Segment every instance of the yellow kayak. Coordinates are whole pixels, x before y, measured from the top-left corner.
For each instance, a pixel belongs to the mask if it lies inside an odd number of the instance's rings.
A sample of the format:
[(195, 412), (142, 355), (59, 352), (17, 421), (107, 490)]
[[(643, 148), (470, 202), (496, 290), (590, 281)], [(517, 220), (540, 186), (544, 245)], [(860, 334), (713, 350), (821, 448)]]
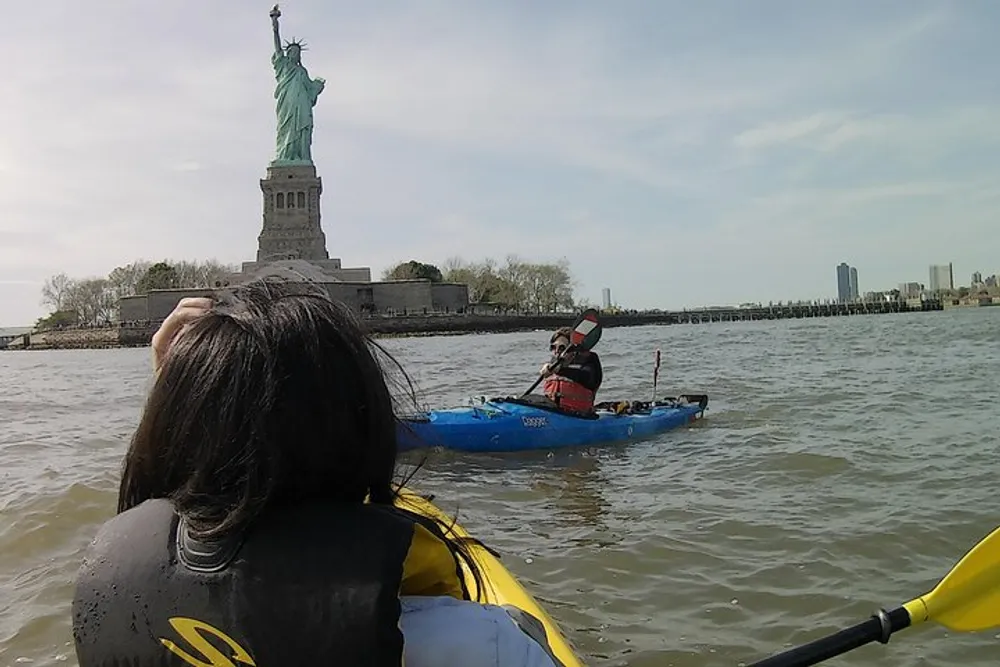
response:
[[(476, 543), (472, 543), (471, 551), (482, 571), (483, 577), (490, 589), (484, 592), (483, 601), (500, 606), (508, 605), (525, 612), (539, 621), (544, 628), (544, 642), (548, 644), (549, 651), (565, 667), (582, 667), (571, 646), (549, 615), (490, 551)], [(403, 490), (398, 505), (451, 526), (451, 536), (461, 538), (471, 537), (460, 525), (425, 498), (408, 490)], [(462, 566), (465, 580), (471, 594), (476, 594), (476, 583), (463, 562)]]

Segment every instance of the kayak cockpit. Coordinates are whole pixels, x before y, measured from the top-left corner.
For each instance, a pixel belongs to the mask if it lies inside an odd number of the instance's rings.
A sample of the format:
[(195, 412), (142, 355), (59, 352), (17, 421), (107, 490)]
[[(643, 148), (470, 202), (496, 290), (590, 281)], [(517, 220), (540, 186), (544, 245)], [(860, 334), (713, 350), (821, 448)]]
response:
[(492, 398), (485, 402), (492, 404), (515, 404), (556, 413), (563, 416), (584, 419), (599, 419), (599, 413), (613, 413), (619, 415), (633, 415), (648, 414), (658, 408), (677, 408), (697, 404), (701, 410), (706, 409), (708, 402), (708, 396), (703, 394), (682, 394), (677, 397), (667, 397), (662, 399), (650, 401), (636, 401), (622, 400), (597, 402), (592, 413), (578, 413), (561, 409), (556, 403), (546, 396), (533, 394), (517, 397), (512, 396)]

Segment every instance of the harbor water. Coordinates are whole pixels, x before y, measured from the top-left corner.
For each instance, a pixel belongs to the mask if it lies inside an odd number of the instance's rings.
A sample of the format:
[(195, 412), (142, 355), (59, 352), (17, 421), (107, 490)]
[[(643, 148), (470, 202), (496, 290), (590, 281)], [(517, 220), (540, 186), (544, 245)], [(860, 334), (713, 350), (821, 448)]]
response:
[[(525, 454), (479, 455), (431, 452), (411, 481), (491, 547), (552, 614), (587, 664), (690, 667), (747, 663), (862, 620), (882, 605), (888, 608), (924, 593), (973, 545), (1000, 524), (1000, 508), (995, 493), (1000, 463), (1000, 307), (930, 313), (607, 329), (597, 347), (606, 375), (599, 399), (650, 399), (654, 349), (663, 351), (658, 394), (707, 393), (711, 401), (705, 419), (685, 429), (625, 445)], [(69, 602), (81, 554), (100, 524), (113, 514), (121, 460), (151, 380), (149, 349), (0, 353), (0, 667), (74, 665)], [(516, 395), (528, 387), (547, 356), (548, 332), (384, 340), (383, 344), (403, 363), (428, 407), (460, 404), (472, 396)], [(958, 635), (930, 623), (840, 657), (829, 664), (986, 667), (1000, 658), (1000, 630)], [(420, 460), (409, 453), (407, 467)]]

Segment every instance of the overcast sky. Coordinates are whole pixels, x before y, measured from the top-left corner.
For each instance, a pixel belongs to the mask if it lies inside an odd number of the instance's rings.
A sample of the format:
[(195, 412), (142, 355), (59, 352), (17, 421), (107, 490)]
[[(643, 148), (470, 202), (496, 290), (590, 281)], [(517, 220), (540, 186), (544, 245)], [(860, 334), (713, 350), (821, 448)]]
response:
[[(844, 260), (858, 268), (861, 292), (928, 280), (928, 264), (954, 262), (956, 282), (967, 284), (972, 271), (1000, 272), (1000, 39), (1000, 2), (896, 0), (635, 1), (295, 0), (281, 4), (283, 37), (307, 40), (304, 62), (312, 76), (328, 80), (315, 111), (314, 158), (324, 183), (323, 220), (330, 254), (349, 266), (371, 266), (375, 275), (399, 259), (439, 263), (451, 256), (569, 260), (582, 297), (598, 302), (604, 286), (626, 307), (672, 307), (836, 296), (835, 265)], [(2, 80), (0, 152), (0, 326), (28, 325), (44, 312), (38, 298), (43, 279), (53, 274), (100, 275), (133, 259), (214, 259), (234, 263), (254, 259), (261, 222), (260, 184), (275, 143), (269, 2), (221, 1), (48, 0), (13, 4), (2, 12), (0, 36), (8, 57)]]

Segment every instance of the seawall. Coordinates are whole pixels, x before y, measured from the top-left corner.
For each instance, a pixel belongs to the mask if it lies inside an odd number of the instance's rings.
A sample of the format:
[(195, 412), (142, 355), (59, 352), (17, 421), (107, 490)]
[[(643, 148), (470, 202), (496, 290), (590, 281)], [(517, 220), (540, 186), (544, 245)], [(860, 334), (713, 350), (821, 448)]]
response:
[[(679, 311), (645, 312), (601, 314), (601, 322), (606, 328), (652, 325), (689, 324), (883, 314), (906, 312), (942, 311), (941, 301), (915, 301), (844, 304), (813, 304), (772, 306), (752, 308), (722, 308)], [(571, 324), (575, 316), (568, 314), (520, 315), (435, 314), (403, 316), (366, 316), (363, 321), (370, 332), (378, 336), (410, 336), (550, 330)], [(12, 345), (6, 349), (91, 349), (148, 346), (158, 324), (151, 323), (147, 325), (97, 328), (62, 329), (30, 334), (28, 346)]]
[(28, 337), (28, 349), (36, 350), (57, 349), (104, 349), (121, 347), (118, 328), (79, 328), (75, 329), (52, 330), (41, 332), (31, 333)]

